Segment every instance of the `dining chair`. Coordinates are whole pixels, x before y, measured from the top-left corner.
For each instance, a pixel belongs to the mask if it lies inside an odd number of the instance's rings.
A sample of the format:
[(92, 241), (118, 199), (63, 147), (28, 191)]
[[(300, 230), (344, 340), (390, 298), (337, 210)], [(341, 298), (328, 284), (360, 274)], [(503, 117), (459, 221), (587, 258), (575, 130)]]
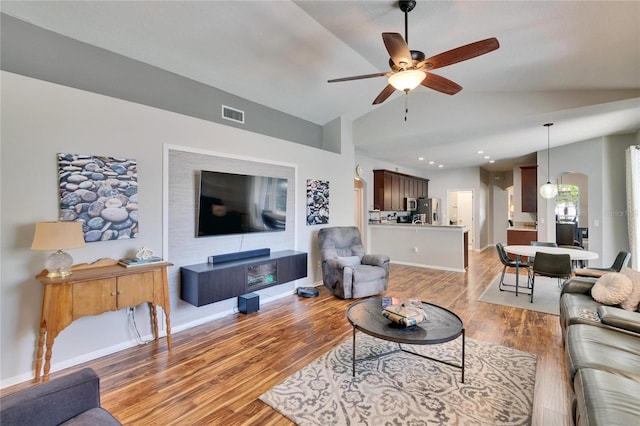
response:
[(531, 280), (531, 303), (533, 302), (533, 298), (535, 283), (535, 279), (536, 275), (549, 277), (558, 279), (558, 286), (560, 286), (562, 278), (569, 278), (572, 274), (572, 268), (570, 254), (552, 254), (541, 252), (536, 252), (533, 264), (533, 270)]
[(627, 266), (631, 256), (631, 253), (626, 251), (620, 251), (616, 257), (616, 258), (610, 267), (591, 267), (579, 269), (575, 269), (575, 275), (578, 276), (590, 277), (594, 277), (598, 278), (606, 273), (615, 272), (620, 272), (623, 267)]
[(535, 241), (531, 241), (530, 244), (531, 246), (535, 246), (554, 247), (558, 247), (558, 244), (554, 242), (549, 242)]
[[(499, 283), (499, 291), (509, 291), (518, 293), (518, 286), (516, 280), (516, 284), (508, 284), (504, 282), (504, 279), (507, 268), (525, 268), (527, 272), (527, 284), (526, 288), (529, 289), (531, 288), (531, 272), (530, 263), (527, 261), (518, 261), (510, 258), (507, 254), (502, 243), (497, 243), (496, 246), (503, 267)], [(507, 290), (503, 287), (514, 287), (517, 289), (515, 291), (511, 290)]]
[[(532, 246), (551, 247), (558, 247), (557, 243), (553, 242), (533, 241), (531, 241), (530, 244)], [(533, 267), (534, 259), (529, 258), (528, 260), (531, 265)]]

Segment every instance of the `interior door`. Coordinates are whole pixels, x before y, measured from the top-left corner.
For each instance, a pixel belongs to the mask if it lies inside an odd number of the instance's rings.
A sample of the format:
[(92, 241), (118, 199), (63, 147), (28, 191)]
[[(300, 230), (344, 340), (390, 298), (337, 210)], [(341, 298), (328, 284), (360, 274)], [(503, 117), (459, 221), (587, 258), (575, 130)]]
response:
[(452, 225), (465, 226), (469, 231), (468, 235), (469, 241), (468, 240), (469, 246), (473, 246), (474, 236), (473, 192), (472, 190), (459, 190), (455, 191), (448, 191), (448, 201), (449, 223)]

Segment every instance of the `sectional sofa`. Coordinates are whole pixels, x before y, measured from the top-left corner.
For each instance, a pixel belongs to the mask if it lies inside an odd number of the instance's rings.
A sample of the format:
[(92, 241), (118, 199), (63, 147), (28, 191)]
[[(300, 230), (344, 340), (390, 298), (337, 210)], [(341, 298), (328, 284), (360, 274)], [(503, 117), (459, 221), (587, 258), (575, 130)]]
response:
[(53, 426), (61, 424), (79, 426), (116, 426), (122, 424), (100, 405), (100, 380), (96, 372), (88, 367), (61, 377), (56, 378), (38, 385), (24, 389), (0, 398), (0, 425), (5, 426)]
[[(623, 425), (640, 424), (640, 314), (637, 302), (634, 309), (624, 309), (618, 304), (605, 304), (594, 299), (592, 291), (600, 278), (574, 277), (565, 282), (562, 289), (560, 301), (560, 322), (564, 337), (567, 373), (574, 392), (573, 407), (572, 406), (575, 425)], [(640, 281), (632, 284), (640, 286)]]

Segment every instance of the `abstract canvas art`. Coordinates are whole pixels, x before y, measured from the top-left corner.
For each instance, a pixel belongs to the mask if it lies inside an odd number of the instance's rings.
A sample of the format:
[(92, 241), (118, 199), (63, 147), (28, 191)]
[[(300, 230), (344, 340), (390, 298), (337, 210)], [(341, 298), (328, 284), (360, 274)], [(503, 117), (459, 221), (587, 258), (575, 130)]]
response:
[(329, 181), (307, 179), (307, 206), (306, 211), (307, 225), (319, 225), (329, 223)]
[(58, 156), (58, 165), (60, 208), (60, 221), (78, 221), (82, 223), (85, 242), (90, 242), (136, 238), (138, 234), (138, 198), (137, 161), (134, 159), (61, 153)]

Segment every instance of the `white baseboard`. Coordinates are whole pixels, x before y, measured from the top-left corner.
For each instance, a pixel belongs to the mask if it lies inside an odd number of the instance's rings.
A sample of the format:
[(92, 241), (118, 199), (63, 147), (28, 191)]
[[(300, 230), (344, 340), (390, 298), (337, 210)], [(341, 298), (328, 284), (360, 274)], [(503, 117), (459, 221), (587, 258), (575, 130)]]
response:
[(420, 264), (409, 262), (408, 262), (391, 261), (390, 263), (425, 268), (441, 270), (447, 271), (458, 272), (465, 272), (467, 271), (463, 268), (461, 269), (457, 268), (445, 267), (433, 265), (424, 264)]
[[(115, 353), (141, 344), (133, 338), (132, 340), (127, 341), (69, 359), (51, 364), (50, 373), (56, 372)], [(181, 331), (189, 329), (237, 312), (237, 308), (227, 309), (202, 318), (172, 327), (172, 335)], [(29, 372), (5, 379), (0, 382), (0, 389), (33, 380), (34, 378), (34, 371)], [(274, 295), (261, 294), (261, 303), (267, 303), (295, 294), (295, 290), (289, 290)], [(154, 337), (151, 333), (141, 337), (143, 341), (153, 341)], [(159, 338), (166, 337), (166, 329), (159, 328)], [(159, 325), (164, 323), (159, 320)]]

